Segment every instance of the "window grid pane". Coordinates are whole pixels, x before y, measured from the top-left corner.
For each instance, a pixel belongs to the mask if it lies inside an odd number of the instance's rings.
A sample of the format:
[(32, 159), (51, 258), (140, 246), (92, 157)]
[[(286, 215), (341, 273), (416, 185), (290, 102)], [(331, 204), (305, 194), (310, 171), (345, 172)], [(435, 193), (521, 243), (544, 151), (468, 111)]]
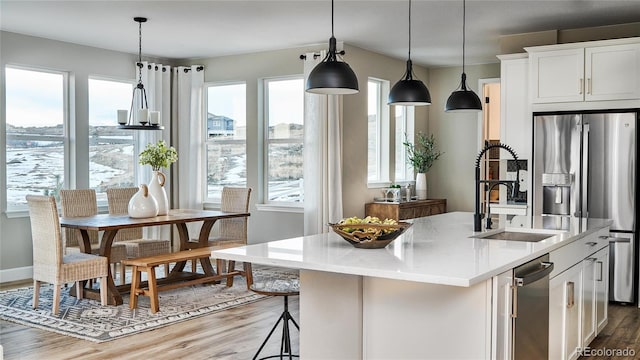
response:
[(89, 78), (89, 187), (95, 189), (98, 202), (107, 202), (106, 189), (110, 187), (130, 187), (135, 186), (134, 140), (133, 131), (118, 129), (116, 115), (118, 109), (129, 109), (133, 84), (128, 82)]
[(206, 159), (207, 163), (206, 188), (207, 198), (211, 201), (220, 202), (222, 190), (224, 186), (247, 187), (246, 148), (246, 83), (241, 83), (211, 85), (207, 87)]
[(304, 198), (303, 185), (303, 149), (304, 127), (304, 98), (303, 77), (265, 80), (266, 109), (265, 110), (267, 126), (265, 135), (266, 149), (265, 164), (266, 170), (266, 202), (302, 203)]
[(6, 177), (7, 181), (6, 196), (8, 210), (21, 209), (26, 205), (25, 195), (32, 194), (57, 196), (59, 189), (63, 186), (65, 177), (65, 142), (65, 104), (66, 76), (61, 73), (38, 71), (5, 67), (6, 123)]
[(368, 153), (368, 163), (368, 181), (376, 181), (380, 179), (380, 154), (381, 146), (380, 142), (381, 138), (380, 129), (380, 83), (373, 80), (369, 80), (368, 85)]

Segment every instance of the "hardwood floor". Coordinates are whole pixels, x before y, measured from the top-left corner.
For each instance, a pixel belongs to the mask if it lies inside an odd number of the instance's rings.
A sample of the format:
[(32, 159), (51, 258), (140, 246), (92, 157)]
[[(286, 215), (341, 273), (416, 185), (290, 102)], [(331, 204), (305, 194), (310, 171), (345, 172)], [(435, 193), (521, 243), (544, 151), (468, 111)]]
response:
[[(21, 325), (5, 321), (0, 321), (0, 343), (4, 349), (4, 360), (23, 359), (179, 359), (251, 359), (281, 314), (283, 307), (283, 297), (271, 297), (260, 301), (159, 329), (103, 343), (95, 343)], [(280, 344), (279, 326), (260, 356), (279, 354)], [(289, 310), (297, 322), (299, 304), (297, 296), (289, 298)], [(1, 290), (32, 285), (28, 282), (0, 284)], [(298, 353), (298, 333), (294, 328), (291, 332), (294, 353)]]
[[(0, 320), (0, 344), (4, 347), (4, 360), (23, 359), (142, 359), (154, 358), (159, 359), (251, 359), (282, 311), (283, 301), (281, 297), (272, 297), (258, 302), (169, 326), (164, 328), (108, 342), (98, 344)], [(633, 349), (635, 356), (622, 357), (618, 356), (585, 356), (580, 359), (599, 360), (640, 359), (640, 310), (636, 307), (611, 304), (609, 308), (609, 319), (608, 324), (590, 346), (593, 352), (605, 349), (614, 350)], [(279, 353), (279, 336), (277, 332), (262, 354), (267, 355)], [(291, 297), (290, 302), (290, 310), (295, 319), (299, 319), (299, 306), (298, 297)], [(0, 290), (31, 285), (31, 281), (0, 284)], [(298, 353), (298, 331), (292, 331), (292, 341), (294, 345), (294, 353)]]
[[(608, 324), (590, 345), (591, 356), (583, 356), (579, 359), (600, 360), (607, 360), (611, 359), (620, 360), (625, 360), (640, 359), (640, 309), (632, 305), (618, 305), (610, 304), (608, 311)], [(620, 356), (625, 354), (616, 354), (615, 351), (622, 351), (627, 349), (629, 356)], [(606, 351), (611, 351), (612, 353), (606, 356)], [(598, 355), (603, 354), (603, 356)]]

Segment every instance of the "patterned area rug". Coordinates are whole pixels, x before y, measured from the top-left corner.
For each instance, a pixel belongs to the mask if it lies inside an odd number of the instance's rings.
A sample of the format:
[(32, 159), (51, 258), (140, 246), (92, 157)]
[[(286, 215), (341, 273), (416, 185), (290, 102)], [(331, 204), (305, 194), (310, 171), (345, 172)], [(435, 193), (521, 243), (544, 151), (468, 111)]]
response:
[[(149, 297), (139, 296), (138, 309), (129, 310), (129, 294), (123, 296), (123, 305), (102, 307), (97, 300), (80, 299), (68, 295), (69, 288), (63, 289), (58, 317), (51, 314), (53, 287), (49, 285), (42, 285), (40, 291), (40, 300), (38, 309), (32, 309), (33, 287), (22, 288), (0, 292), (0, 319), (95, 342), (105, 342), (129, 335), (160, 328), (168, 325), (257, 301), (266, 297), (247, 290), (244, 278), (239, 276), (234, 278), (234, 285), (228, 289), (225, 284), (211, 285), (198, 285), (160, 292), (159, 295), (160, 311), (154, 314), (150, 310)], [(295, 274), (285, 271), (277, 271), (279, 276), (295, 278)], [(266, 270), (253, 269), (255, 277)], [(273, 274), (275, 270), (270, 269), (268, 274)]]

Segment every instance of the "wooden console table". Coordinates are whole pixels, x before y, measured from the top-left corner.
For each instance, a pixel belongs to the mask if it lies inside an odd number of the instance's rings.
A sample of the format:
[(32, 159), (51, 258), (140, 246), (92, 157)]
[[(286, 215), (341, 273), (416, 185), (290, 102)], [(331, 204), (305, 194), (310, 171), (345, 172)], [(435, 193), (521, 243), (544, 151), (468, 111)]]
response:
[(424, 200), (418, 200), (407, 202), (393, 203), (395, 202), (377, 202), (365, 204), (365, 216), (374, 216), (379, 218), (382, 220), (388, 218), (396, 220), (401, 220), (421, 217), (444, 213), (446, 212), (446, 199), (428, 199)]

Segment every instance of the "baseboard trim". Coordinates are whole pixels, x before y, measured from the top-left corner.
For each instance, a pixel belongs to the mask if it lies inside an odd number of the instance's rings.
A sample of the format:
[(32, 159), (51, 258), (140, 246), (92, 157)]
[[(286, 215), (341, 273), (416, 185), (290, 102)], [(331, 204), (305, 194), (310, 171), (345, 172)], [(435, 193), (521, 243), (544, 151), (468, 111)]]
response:
[(0, 283), (3, 283), (31, 279), (33, 276), (33, 266), (29, 266), (25, 267), (15, 268), (0, 270)]

